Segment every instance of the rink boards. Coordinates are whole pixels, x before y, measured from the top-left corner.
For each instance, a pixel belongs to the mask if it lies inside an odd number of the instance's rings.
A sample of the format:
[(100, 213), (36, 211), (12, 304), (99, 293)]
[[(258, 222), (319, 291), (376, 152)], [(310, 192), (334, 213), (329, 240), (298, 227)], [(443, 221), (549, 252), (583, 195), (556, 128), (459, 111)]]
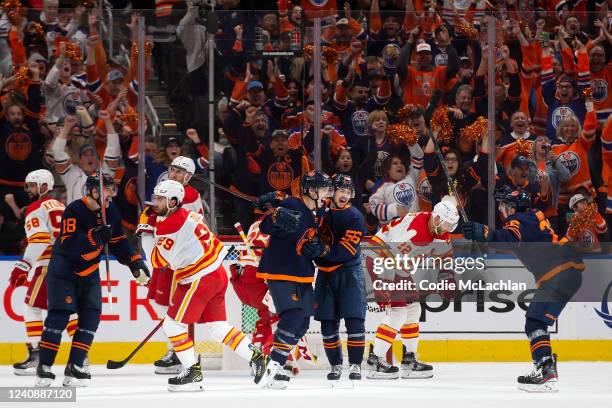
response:
[[(495, 301), (470, 301), (453, 303), (434, 301), (424, 303), (421, 318), (421, 341), (419, 352), (425, 361), (529, 361), (529, 355), (523, 331), (525, 310), (528, 302), (507, 297), (503, 293), (496, 296)], [(157, 316), (146, 300), (146, 288), (138, 287), (131, 279), (129, 269), (111, 260), (112, 307), (105, 284), (102, 290), (104, 305), (102, 319), (91, 354), (93, 364), (105, 363), (108, 358), (117, 359), (128, 353), (155, 325)], [(589, 361), (612, 361), (612, 327), (608, 327), (602, 315), (609, 314), (608, 302), (604, 302), (604, 295), (610, 296), (604, 285), (595, 292), (601, 291), (601, 297), (594, 296), (593, 301), (570, 303), (555, 326), (551, 329), (554, 348), (562, 360)], [(2, 288), (2, 307), (0, 313), (0, 364), (10, 364), (24, 356), (25, 329), (22, 320), (22, 304), (25, 293), (24, 286), (13, 290), (8, 287), (8, 278)], [(162, 331), (155, 335), (150, 343), (141, 350), (134, 361), (143, 363), (150, 362), (161, 355), (166, 348)], [(237, 326), (241, 326), (242, 307), (230, 286), (226, 298), (229, 320)], [(313, 319), (308, 337), (317, 354), (324, 356), (317, 324)], [(383, 313), (368, 313), (366, 327), (370, 341)], [(0, 276), (9, 277), (16, 258), (0, 258)], [(607, 270), (611, 259), (587, 260), (587, 271), (595, 262), (598, 270)], [(499, 262), (506, 268), (513, 266), (520, 270), (520, 262), (509, 258), (505, 258)], [(67, 356), (68, 349), (64, 343), (60, 351), (60, 362)]]

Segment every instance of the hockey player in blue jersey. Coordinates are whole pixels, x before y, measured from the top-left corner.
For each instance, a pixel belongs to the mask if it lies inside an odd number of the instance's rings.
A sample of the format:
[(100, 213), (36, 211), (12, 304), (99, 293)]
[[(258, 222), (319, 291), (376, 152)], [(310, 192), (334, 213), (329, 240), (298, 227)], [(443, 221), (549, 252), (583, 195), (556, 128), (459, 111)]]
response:
[(268, 246), (264, 249), (256, 276), (266, 280), (279, 320), (269, 360), (262, 378), (255, 378), (255, 382), (264, 388), (286, 388), (289, 378), (284, 372), (283, 368), (292, 349), (306, 332), (309, 326), (310, 317), (313, 313), (313, 283), (315, 271), (313, 259), (325, 256), (328, 249), (317, 235), (325, 210), (325, 203), (331, 194), (332, 187), (330, 176), (318, 171), (311, 171), (301, 178), (301, 198), (290, 197), (278, 202), (278, 206), (264, 217), (260, 225), (260, 231), (271, 236)]
[[(136, 281), (143, 286), (147, 284), (150, 274), (140, 255), (136, 254), (129, 243), (123, 231), (119, 212), (111, 201), (112, 197), (115, 193), (113, 180), (110, 176), (93, 174), (87, 178), (85, 188), (85, 197), (72, 203), (66, 207), (62, 217), (60, 234), (54, 244), (47, 274), (48, 310), (40, 343), (40, 355), (35, 386), (49, 387), (55, 378), (51, 369), (61, 342), (62, 332), (66, 326), (71, 313), (78, 313), (78, 327), (73, 337), (69, 358), (64, 373), (64, 386), (86, 386), (92, 376), (83, 367), (83, 362), (92, 344), (100, 319), (102, 304), (99, 265), (101, 252), (107, 243), (111, 252), (121, 263), (129, 267)], [(106, 226), (102, 221), (102, 204), (106, 209)], [(103, 200), (100, 189), (102, 184), (104, 189)]]
[[(525, 331), (530, 343), (530, 348), (535, 367), (531, 373), (518, 377), (518, 389), (530, 392), (558, 392), (556, 357), (552, 352), (548, 327), (553, 325), (564, 308), (581, 286), (584, 267), (583, 260), (571, 245), (564, 245), (560, 243), (557, 236), (542, 212), (530, 208), (530, 197), (525, 192), (513, 191), (499, 196), (499, 208), (504, 224), (501, 229), (490, 230), (484, 225), (472, 222), (465, 223), (462, 229), (467, 239), (500, 243), (508, 243), (525, 268), (534, 275), (537, 289), (526, 313)], [(524, 243), (544, 243), (530, 245)]]
[(350, 200), (354, 197), (355, 189), (350, 176), (338, 174), (331, 177), (334, 191), (330, 204), (330, 208), (325, 217), (319, 234), (329, 247), (326, 256), (314, 259), (318, 269), (315, 287), (315, 305), (314, 318), (321, 322), (321, 330), (325, 352), (331, 366), (327, 379), (333, 381), (340, 380), (343, 366), (342, 345), (339, 335), (340, 319), (344, 319), (347, 335), (347, 346), (349, 361), (349, 380), (361, 380), (361, 367), (365, 345), (365, 322), (366, 308), (364, 275), (360, 245), (361, 241), (366, 233), (365, 221), (361, 212), (350, 204)]

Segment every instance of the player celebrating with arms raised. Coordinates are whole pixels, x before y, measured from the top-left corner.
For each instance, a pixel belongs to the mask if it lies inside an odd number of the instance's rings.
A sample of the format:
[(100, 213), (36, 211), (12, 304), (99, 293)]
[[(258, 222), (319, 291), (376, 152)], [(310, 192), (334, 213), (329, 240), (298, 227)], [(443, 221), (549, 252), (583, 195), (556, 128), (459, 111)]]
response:
[(184, 196), (184, 186), (174, 180), (164, 180), (155, 187), (153, 200), (157, 217), (154, 233), (155, 245), (151, 255), (152, 264), (156, 268), (163, 268), (167, 266), (174, 272), (173, 280), (177, 282), (163, 325), (163, 329), (184, 369), (179, 375), (168, 379), (168, 390), (173, 391), (201, 391), (203, 378), (199, 361), (196, 362), (192, 338), (188, 335), (188, 325), (192, 323), (203, 323), (211, 338), (231, 348), (241, 357), (252, 362), (257, 375), (262, 376), (264, 357), (242, 332), (226, 321), (225, 294), (228, 284), (228, 278), (222, 264), (227, 252), (220, 240), (205, 226), (202, 215), (180, 207)]
[(255, 382), (260, 384), (263, 388), (286, 388), (290, 378), (285, 374), (283, 368), (292, 349), (307, 331), (313, 310), (313, 285), (315, 268), (312, 259), (326, 255), (329, 249), (316, 235), (324, 213), (325, 203), (330, 194), (332, 186), (330, 177), (326, 174), (318, 171), (311, 171), (303, 176), (301, 182), (301, 198), (290, 197), (281, 201), (278, 206), (263, 219), (259, 229), (270, 236), (269, 246), (264, 250), (259, 266), (258, 277), (266, 279), (279, 319), (272, 350), (263, 378), (255, 378)]
[(318, 273), (315, 286), (315, 309), (314, 318), (320, 322), (324, 348), (332, 370), (326, 378), (333, 381), (340, 380), (342, 373), (342, 346), (339, 336), (339, 327), (340, 319), (344, 319), (348, 337), (347, 344), (349, 363), (349, 380), (361, 380), (361, 366), (365, 345), (365, 322), (366, 308), (364, 275), (360, 245), (361, 240), (366, 233), (365, 221), (362, 213), (350, 204), (350, 199), (354, 197), (355, 189), (350, 176), (338, 174), (331, 177), (334, 191), (330, 205), (330, 209), (324, 218), (321, 235), (329, 239), (330, 250), (326, 255), (315, 260), (318, 267)]
[[(68, 205), (63, 213), (59, 237), (54, 244), (47, 274), (48, 310), (40, 343), (40, 360), (37, 369), (36, 386), (50, 386), (55, 377), (51, 369), (61, 342), (62, 331), (66, 328), (70, 314), (76, 312), (78, 316), (78, 328), (73, 337), (69, 359), (65, 371), (64, 386), (86, 386), (91, 376), (82, 366), (93, 341), (94, 336), (99, 324), (102, 305), (99, 269), (100, 255), (105, 245), (109, 244), (110, 250), (121, 263), (128, 266), (137, 282), (143, 286), (149, 279), (149, 273), (140, 256), (134, 252), (123, 232), (119, 211), (111, 201), (115, 191), (115, 186), (111, 177), (104, 174), (95, 174), (87, 178), (85, 195), (81, 200), (77, 200)], [(103, 223), (103, 206), (105, 206), (107, 224)]]
[[(511, 191), (499, 194), (499, 209), (504, 225), (501, 229), (490, 230), (484, 225), (472, 222), (465, 223), (462, 228), (466, 238), (481, 241), (509, 243), (513, 248), (514, 252), (526, 269), (534, 275), (537, 289), (526, 313), (525, 332), (530, 342), (532, 358), (535, 366), (532, 372), (517, 379), (519, 389), (530, 392), (558, 392), (557, 383), (556, 355), (552, 353), (548, 327), (554, 324), (567, 303), (580, 288), (582, 281), (582, 271), (585, 267), (581, 257), (571, 245), (559, 243), (557, 236), (542, 212), (531, 208), (531, 199), (525, 192)], [(541, 242), (545, 245), (523, 245), (529, 242)]]

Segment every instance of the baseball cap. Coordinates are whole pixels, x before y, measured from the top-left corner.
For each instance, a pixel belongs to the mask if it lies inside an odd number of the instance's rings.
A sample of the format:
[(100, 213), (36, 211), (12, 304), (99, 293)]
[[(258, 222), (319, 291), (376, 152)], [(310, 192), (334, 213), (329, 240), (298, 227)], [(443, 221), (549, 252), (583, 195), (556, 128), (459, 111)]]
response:
[(583, 200), (586, 200), (586, 198), (584, 195), (580, 194), (576, 194), (572, 196), (569, 202), (569, 208), (573, 210), (575, 205), (579, 202)]
[(349, 20), (346, 18), (341, 18), (336, 22), (336, 26), (343, 25), (349, 25)]
[(95, 153), (95, 151), (94, 147), (90, 144), (84, 144), (86, 145), (82, 145), (79, 149), (79, 157), (80, 157), (88, 151), (93, 151), (91, 152)]
[(172, 136), (170, 137), (169, 137), (164, 141), (163, 146), (164, 148), (168, 147), (173, 144), (174, 144), (178, 146), (181, 144), (178, 138)]
[(37, 52), (33, 52), (28, 59), (28, 62), (44, 62), (46, 65), (47, 61), (46, 58), (44, 56)]
[(529, 166), (530, 162), (526, 157), (518, 155), (519, 156), (515, 156), (511, 162), (511, 167), (513, 168), (520, 167)]
[(288, 135), (286, 131), (284, 130), (278, 129), (280, 130), (275, 130), (272, 134), (271, 139), (281, 138), (288, 139)]
[(259, 81), (250, 81), (247, 86), (247, 91), (251, 91), (253, 89), (258, 88), (263, 90), (264, 88), (263, 84)]
[(107, 75), (107, 81), (113, 81), (124, 78), (124, 75), (122, 71), (117, 69), (113, 69), (109, 71)]
[(431, 52), (431, 46), (427, 43), (424, 42), (417, 45), (416, 50), (417, 53), (422, 52)]

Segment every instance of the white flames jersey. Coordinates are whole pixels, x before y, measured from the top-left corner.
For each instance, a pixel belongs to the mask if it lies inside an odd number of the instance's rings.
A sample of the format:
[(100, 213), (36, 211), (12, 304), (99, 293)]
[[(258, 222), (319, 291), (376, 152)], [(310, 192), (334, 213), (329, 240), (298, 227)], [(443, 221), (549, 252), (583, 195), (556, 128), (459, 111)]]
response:
[(24, 259), (33, 266), (38, 260), (38, 265), (47, 265), (51, 256), (51, 248), (59, 234), (61, 225), (62, 215), (65, 208), (64, 204), (50, 197), (44, 197), (29, 205), (26, 210), (25, 217), (25, 230), (28, 243), (24, 256)]
[(449, 233), (445, 233), (440, 235), (430, 233), (428, 224), (431, 217), (431, 213), (422, 211), (417, 213), (409, 213), (402, 217), (393, 220), (381, 228), (371, 240), (374, 246), (386, 247), (385, 249), (379, 248), (367, 250), (366, 255), (374, 257), (394, 257), (397, 253), (414, 257), (421, 255), (428, 255), (441, 257), (448, 256), (452, 250)]
[(203, 215), (204, 211), (201, 197), (198, 191), (192, 187), (187, 185), (183, 188), (185, 188), (185, 195), (183, 200), (182, 207), (186, 209), (194, 212), (198, 214)]
[(167, 217), (157, 217), (154, 235), (155, 244), (151, 256), (151, 261), (154, 268), (162, 268), (167, 267), (174, 270), (174, 280), (179, 283), (188, 283), (214, 271), (219, 268), (226, 255), (227, 250), (220, 241), (208, 228), (204, 223), (202, 215), (181, 208), (174, 213)]
[(257, 267), (263, 252), (263, 248), (267, 247), (270, 237), (270, 236), (260, 231), (259, 227), (262, 220), (258, 220), (253, 223), (249, 229), (247, 236), (247, 240), (249, 248), (241, 250), (238, 260), (239, 263), (245, 266), (249, 265)]

